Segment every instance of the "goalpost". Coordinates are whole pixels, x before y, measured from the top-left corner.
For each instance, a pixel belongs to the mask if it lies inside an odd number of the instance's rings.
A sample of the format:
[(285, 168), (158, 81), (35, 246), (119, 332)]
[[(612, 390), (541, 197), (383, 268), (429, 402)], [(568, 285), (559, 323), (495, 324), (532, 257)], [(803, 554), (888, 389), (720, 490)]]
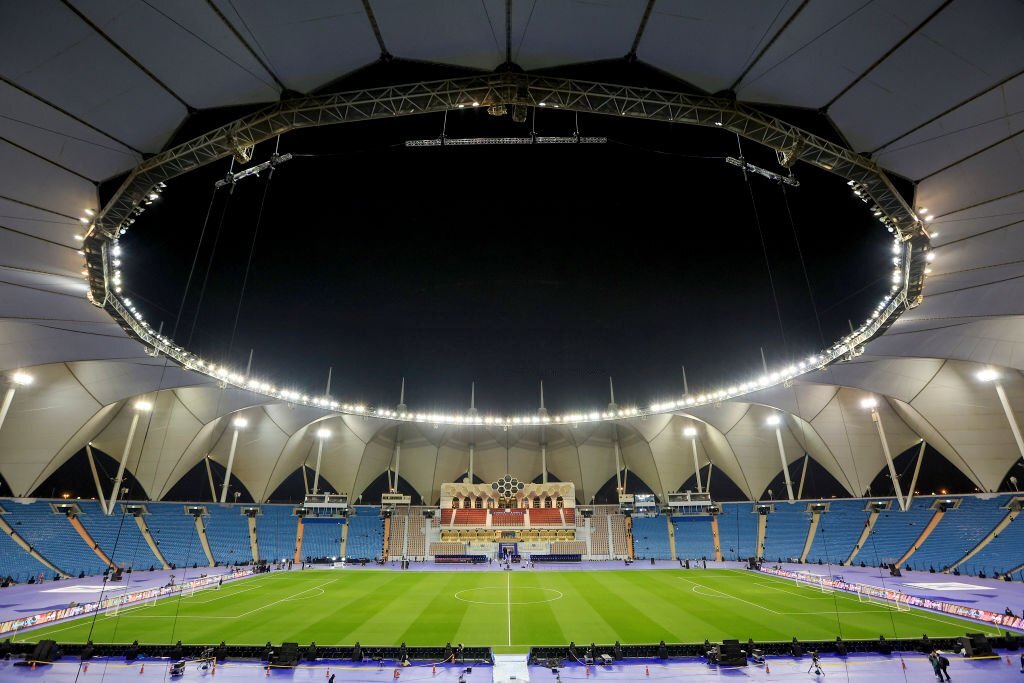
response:
[(795, 584), (810, 587), (817, 588), (820, 592), (829, 594), (834, 593), (834, 589), (826, 584), (824, 575), (820, 575), (807, 572), (798, 572), (794, 578)]
[(874, 595), (870, 592), (863, 590), (866, 586), (858, 585), (857, 596), (859, 603), (883, 607), (900, 612), (909, 612), (911, 608), (904, 602), (897, 600), (890, 600), (883, 597)]

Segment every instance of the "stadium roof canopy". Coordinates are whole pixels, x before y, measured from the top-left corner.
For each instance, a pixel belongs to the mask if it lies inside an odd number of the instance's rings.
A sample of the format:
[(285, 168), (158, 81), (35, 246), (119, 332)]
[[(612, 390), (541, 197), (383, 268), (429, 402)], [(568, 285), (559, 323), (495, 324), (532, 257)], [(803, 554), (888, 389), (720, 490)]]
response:
[[(419, 2), (339, 0), (151, 3), (134, 0), (40, 0), (4, 5), (0, 36), (0, 372), (29, 371), (36, 382), (17, 391), (0, 435), (0, 472), (15, 493), (27, 495), (87, 442), (119, 456), (140, 395), (153, 402), (145, 439), (137, 439), (127, 464), (151, 498), (159, 498), (208, 454), (225, 461), (236, 414), (248, 418), (234, 471), (257, 500), (264, 498), (309, 457), (319, 427), (330, 428), (323, 475), (341, 490), (357, 494), (390, 466), (396, 439), (402, 439), (402, 475), (424, 499), (436, 499), (440, 484), (466, 472), (470, 439), (476, 443), (476, 473), (488, 482), (507, 472), (528, 481), (540, 474), (540, 442), (547, 442), (548, 469), (559, 479), (574, 481), (586, 501), (616, 472), (613, 440), (618, 434), (625, 466), (658, 493), (675, 490), (694, 473), (684, 427), (696, 425), (701, 462), (709, 460), (755, 499), (781, 470), (774, 430), (764, 428), (767, 415), (783, 412), (782, 437), (790, 461), (809, 453), (853, 495), (861, 495), (885, 464), (878, 434), (860, 400), (875, 395), (893, 454), (926, 440), (982, 490), (996, 490), (1020, 455), (993, 384), (978, 382), (977, 371), (995, 366), (1012, 407), (1024, 409), (1024, 153), (1024, 5), (1014, 0), (883, 0), (853, 4), (815, 0), (679, 1), (671, 0)], [(77, 235), (84, 209), (100, 210), (96, 184), (128, 171), (162, 149), (197, 109), (276, 102), (295, 93), (309, 94), (385, 55), (491, 72), (510, 59), (526, 70), (633, 57), (709, 93), (732, 92), (742, 104), (804, 107), (826, 115), (853, 150), (917, 184), (914, 206), (930, 209), (936, 258), (920, 305), (908, 311), (857, 358), (721, 404), (617, 421), (558, 426), (474, 427), (405, 424), (293, 405), (215, 383), (149, 355), (102, 309), (88, 302)]]

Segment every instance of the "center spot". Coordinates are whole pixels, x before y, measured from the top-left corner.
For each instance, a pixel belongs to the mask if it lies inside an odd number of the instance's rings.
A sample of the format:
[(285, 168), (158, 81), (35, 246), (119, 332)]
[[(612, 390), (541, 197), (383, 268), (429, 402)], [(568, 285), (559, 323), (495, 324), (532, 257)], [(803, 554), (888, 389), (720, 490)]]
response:
[(507, 586), (495, 586), (460, 590), (453, 595), (458, 600), (470, 603), (488, 605), (521, 605), (551, 602), (561, 599), (564, 595), (560, 591), (553, 589), (533, 587), (517, 587), (512, 589), (510, 601)]

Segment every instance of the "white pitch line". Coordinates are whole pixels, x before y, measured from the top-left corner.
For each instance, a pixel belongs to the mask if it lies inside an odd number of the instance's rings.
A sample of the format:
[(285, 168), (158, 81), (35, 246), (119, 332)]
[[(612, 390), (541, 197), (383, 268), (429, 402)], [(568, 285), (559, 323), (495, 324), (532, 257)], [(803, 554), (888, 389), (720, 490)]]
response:
[(510, 588), (510, 581), (511, 573), (506, 574), (507, 580), (507, 612), (508, 634), (508, 646), (512, 646), (511, 639), (511, 611)]
[(281, 599), (256, 608), (247, 612), (237, 615), (232, 618), (241, 618), (280, 603), (291, 599), (303, 594), (330, 584), (335, 582), (340, 579), (337, 578), (299, 592)]

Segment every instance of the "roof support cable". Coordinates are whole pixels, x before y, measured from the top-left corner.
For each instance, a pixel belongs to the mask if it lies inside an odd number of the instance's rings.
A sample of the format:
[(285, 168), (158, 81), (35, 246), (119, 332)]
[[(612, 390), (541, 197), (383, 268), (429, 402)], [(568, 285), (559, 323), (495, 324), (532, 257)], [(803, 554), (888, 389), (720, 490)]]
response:
[[(788, 347), (778, 298), (763, 229), (760, 220), (757, 205), (749, 175), (744, 167), (744, 177), (748, 191), (765, 264), (772, 297), (779, 326), (783, 349), (788, 351)], [(737, 133), (737, 142), (739, 149), (740, 160), (744, 160), (741, 139)]]

